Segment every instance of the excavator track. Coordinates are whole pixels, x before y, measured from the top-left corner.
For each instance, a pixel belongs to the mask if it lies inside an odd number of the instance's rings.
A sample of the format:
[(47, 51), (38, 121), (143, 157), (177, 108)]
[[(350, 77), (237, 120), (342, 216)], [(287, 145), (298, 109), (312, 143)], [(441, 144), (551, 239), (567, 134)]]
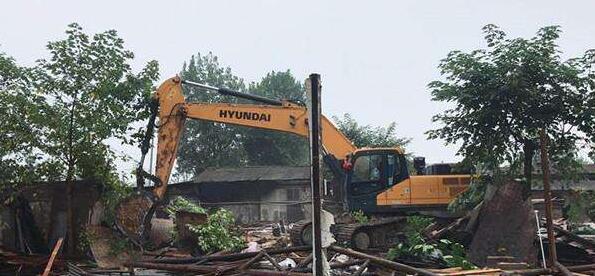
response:
[(291, 241), (294, 246), (304, 245), (308, 245), (312, 243), (312, 239), (311, 232), (312, 234), (311, 220), (300, 220), (291, 227), (289, 231)]
[[(387, 249), (403, 240), (404, 236), (402, 232), (406, 222), (406, 217), (393, 217), (389, 218), (379, 218), (367, 223), (341, 223), (331, 226), (331, 231), (338, 243), (346, 245), (357, 250), (364, 250), (372, 248), (381, 249)], [(291, 240), (294, 245), (306, 245), (311, 244), (312, 238), (312, 225), (310, 220), (303, 220), (294, 224), (290, 232), (290, 236)]]

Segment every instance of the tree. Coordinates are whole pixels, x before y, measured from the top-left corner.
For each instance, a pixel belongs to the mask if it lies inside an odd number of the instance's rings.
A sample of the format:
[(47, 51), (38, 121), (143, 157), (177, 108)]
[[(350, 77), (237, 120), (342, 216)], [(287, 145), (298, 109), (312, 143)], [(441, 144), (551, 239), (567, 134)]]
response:
[[(208, 167), (216, 167), (239, 166), (245, 164), (245, 153), (238, 138), (240, 134), (238, 128), (230, 125), (197, 120), (187, 120), (178, 151), (176, 176), (182, 178), (189, 178), (197, 175)], [(245, 85), (243, 80), (233, 74), (230, 67), (223, 67), (216, 56), (211, 53), (204, 55), (199, 54), (193, 55), (188, 63), (184, 65), (180, 74), (183, 79), (196, 82), (203, 83), (218, 87), (224, 87), (239, 91), (245, 90)], [(188, 102), (237, 102), (235, 98), (228, 97), (215, 93), (202, 91), (194, 87), (187, 86), (183, 89)]]
[(488, 48), (468, 52), (452, 51), (441, 61), (439, 68), (444, 78), (429, 84), (434, 101), (444, 102), (453, 107), (433, 117), (434, 122), (440, 123), (441, 127), (427, 132), (429, 139), (444, 139), (447, 144), (461, 143), (458, 153), (495, 171), (505, 162), (513, 168), (519, 168), (522, 163), (524, 177), (530, 184), (535, 151), (538, 147), (538, 130), (544, 127), (551, 141), (549, 150), (552, 161), (560, 170), (571, 167), (568, 160), (575, 160), (576, 153), (587, 145), (593, 136), (594, 104), (593, 87), (595, 83), (595, 76), (592, 71), (595, 60), (595, 51), (589, 50), (581, 57), (562, 61), (556, 41), (561, 33), (560, 26), (542, 27), (533, 38), (528, 39), (520, 38), (511, 39), (495, 25), (488, 25), (483, 28)]
[[(308, 160), (307, 140), (293, 135), (273, 131), (195, 120), (187, 120), (178, 152), (176, 178), (187, 179), (198, 175), (208, 167), (236, 167), (250, 165), (306, 165)], [(271, 72), (259, 82), (250, 84), (247, 90), (244, 80), (234, 75), (229, 67), (223, 67), (216, 56), (211, 53), (204, 55), (198, 54), (192, 56), (189, 62), (184, 65), (180, 75), (184, 79), (219, 87), (229, 88), (238, 91), (248, 91), (252, 93), (274, 99), (285, 99), (297, 102), (303, 102), (305, 98), (303, 86), (288, 72)], [(236, 103), (248, 101), (190, 87), (184, 87), (187, 101), (209, 102), (225, 102)]]
[(4, 117), (0, 121), (0, 161), (0, 185), (4, 188), (8, 185), (15, 185), (16, 183), (27, 182), (36, 179), (39, 156), (39, 152), (30, 150), (37, 147), (40, 142), (40, 134), (38, 129), (33, 128), (30, 123), (31, 117), (36, 115), (35, 110), (35, 103), (38, 98), (33, 94), (28, 92), (29, 85), (29, 81), (26, 76), (27, 68), (23, 68), (17, 65), (12, 58), (0, 52), (0, 114)]
[[(276, 131), (251, 128), (243, 128), (242, 143), (247, 155), (248, 163), (252, 165), (307, 165), (309, 161), (309, 150), (308, 140), (296, 135), (289, 134)], [(273, 99), (283, 99), (303, 104), (306, 100), (305, 89), (303, 85), (293, 77), (289, 70), (285, 72), (274, 72), (268, 73), (259, 83), (253, 83), (249, 86), (249, 90), (255, 94)]]
[(75, 232), (72, 209), (74, 179), (91, 179), (100, 182), (111, 181), (115, 179), (114, 161), (117, 156), (107, 143), (107, 139), (115, 139), (127, 143), (132, 143), (131, 133), (140, 132), (140, 129), (134, 127), (134, 123), (144, 119), (148, 116), (148, 111), (145, 107), (153, 87), (153, 83), (158, 77), (158, 65), (156, 61), (151, 61), (137, 74), (133, 74), (129, 62), (134, 56), (132, 52), (124, 48), (124, 43), (115, 30), (110, 30), (90, 36), (84, 32), (78, 24), (74, 23), (68, 26), (65, 39), (47, 43), (51, 58), (38, 60), (36, 67), (31, 70), (30, 76), (34, 90), (28, 92), (39, 95), (35, 100), (36, 109), (27, 115), (27, 125), (39, 132), (41, 142), (36, 145), (38, 151), (42, 153), (46, 163), (52, 164), (53, 170), (46, 172), (45, 178), (65, 179), (67, 183), (68, 227), (68, 243), (69, 253), (73, 253), (75, 240)]
[(341, 132), (354, 143), (355, 147), (400, 147), (405, 148), (410, 142), (412, 138), (398, 137), (396, 133), (396, 124), (394, 121), (385, 127), (368, 125), (360, 125), (349, 113), (345, 113), (342, 118), (337, 117), (333, 117), (333, 120)]

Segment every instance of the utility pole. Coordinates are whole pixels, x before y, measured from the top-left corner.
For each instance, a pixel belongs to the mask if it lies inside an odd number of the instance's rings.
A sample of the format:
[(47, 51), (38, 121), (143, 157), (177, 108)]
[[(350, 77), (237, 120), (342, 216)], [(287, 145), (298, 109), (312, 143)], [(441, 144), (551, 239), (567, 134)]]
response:
[(550, 267), (554, 267), (557, 262), (556, 241), (553, 229), (552, 208), (551, 194), (550, 179), (550, 172), (548, 155), (547, 150), (548, 142), (548, 138), (544, 128), (540, 129), (540, 140), (541, 158), (541, 162), (543, 177), (543, 186), (545, 205), (546, 220), (546, 224), (548, 239), (548, 245), (549, 257), (548, 259)]
[(321, 119), (321, 114), (320, 93), (321, 87), (319, 74), (311, 74), (306, 82), (307, 92), (311, 102), (309, 110), (309, 125), (310, 135), (309, 135), (311, 155), (311, 182), (312, 204), (312, 212), (313, 246), (313, 275), (323, 275), (323, 260), (321, 240), (321, 193), (320, 189), (321, 177), (321, 154), (320, 150), (321, 134), (321, 129), (320, 125)]

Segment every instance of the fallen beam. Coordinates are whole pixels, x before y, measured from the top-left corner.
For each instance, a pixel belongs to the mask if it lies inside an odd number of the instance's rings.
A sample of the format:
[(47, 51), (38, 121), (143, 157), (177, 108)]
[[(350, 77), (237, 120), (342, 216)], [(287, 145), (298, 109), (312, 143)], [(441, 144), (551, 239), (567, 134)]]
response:
[(304, 273), (285, 271), (277, 271), (269, 270), (253, 269), (252, 269), (244, 271), (245, 275), (252, 275), (273, 276), (312, 276), (312, 274), (310, 273)]
[(55, 259), (61, 247), (63, 242), (63, 238), (59, 238), (54, 247), (48, 262), (42, 275), (43, 276), (48, 276), (50, 273)]
[(306, 267), (313, 259), (313, 255), (311, 252), (309, 255), (298, 264), (296, 264), (298, 265), (290, 270), (290, 271), (294, 271), (294, 270)]
[(590, 249), (591, 249), (595, 250), (595, 242), (592, 241), (579, 236), (560, 227), (561, 226), (554, 225), (553, 227), (555, 231), (564, 236), (566, 236), (571, 240), (576, 242)]
[(499, 269), (477, 269), (475, 270), (466, 270), (442, 274), (440, 275), (453, 276), (459, 276), (478, 275), (488, 275), (500, 272), (503, 270)]
[(427, 270), (413, 267), (403, 264), (391, 261), (371, 255), (352, 250), (332, 245), (329, 248), (329, 249), (336, 252), (360, 259), (367, 259), (376, 264), (396, 271), (400, 271), (427, 276), (436, 276), (438, 275)]
[(561, 264), (557, 261), (554, 264), (554, 265), (561, 274), (565, 276), (573, 276), (573, 273), (566, 267)]
[(244, 264), (239, 267), (239, 270), (243, 270), (242, 271), (247, 269), (253, 264), (257, 262), (264, 257), (266, 251), (262, 250), (254, 257)]
[[(334, 262), (329, 264), (330, 269), (338, 269), (350, 267), (356, 265), (360, 265), (365, 262), (362, 260), (349, 260), (351, 261), (341, 262)], [(310, 272), (313, 270), (312, 269), (307, 267), (303, 267), (301, 268), (297, 268), (292, 271), (301, 272)]]
[(221, 273), (227, 271), (236, 267), (236, 265), (197, 265), (175, 264), (162, 264), (146, 262), (134, 262), (132, 263), (126, 263), (126, 266), (129, 266), (141, 268), (145, 268), (161, 270), (170, 271), (184, 272), (205, 273), (217, 272)]
[(266, 251), (262, 251), (264, 252), (264, 258), (268, 260), (278, 271), (282, 271), (283, 269), (277, 262), (276, 260), (272, 258), (269, 254), (266, 253)]
[[(232, 261), (244, 259), (252, 258), (259, 254), (259, 252), (247, 252), (245, 253), (240, 253), (224, 255), (210, 256), (205, 256), (190, 258), (168, 258), (151, 260), (150, 263), (175, 264), (191, 264), (199, 262), (204, 260), (209, 261)], [(287, 253), (296, 252), (302, 252), (311, 250), (311, 246), (296, 246), (294, 247), (290, 247), (277, 249), (267, 250), (267, 254), (272, 255)]]
[[(531, 276), (536, 275), (553, 274), (553, 271), (550, 269), (528, 269), (526, 270), (521, 270), (507, 271), (504, 273), (511, 275), (520, 275)], [(569, 271), (574, 272), (581, 272), (595, 270), (595, 264), (590, 264), (586, 265), (568, 266), (566, 267)]]

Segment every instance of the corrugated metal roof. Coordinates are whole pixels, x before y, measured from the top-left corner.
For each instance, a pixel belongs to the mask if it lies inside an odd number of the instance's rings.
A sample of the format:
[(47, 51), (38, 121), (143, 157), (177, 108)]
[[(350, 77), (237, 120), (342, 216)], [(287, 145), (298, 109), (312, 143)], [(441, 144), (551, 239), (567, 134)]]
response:
[(193, 180), (194, 183), (233, 182), (244, 182), (267, 181), (310, 180), (310, 167), (304, 166), (256, 166), (254, 167), (226, 168), (208, 168), (194, 179)]

